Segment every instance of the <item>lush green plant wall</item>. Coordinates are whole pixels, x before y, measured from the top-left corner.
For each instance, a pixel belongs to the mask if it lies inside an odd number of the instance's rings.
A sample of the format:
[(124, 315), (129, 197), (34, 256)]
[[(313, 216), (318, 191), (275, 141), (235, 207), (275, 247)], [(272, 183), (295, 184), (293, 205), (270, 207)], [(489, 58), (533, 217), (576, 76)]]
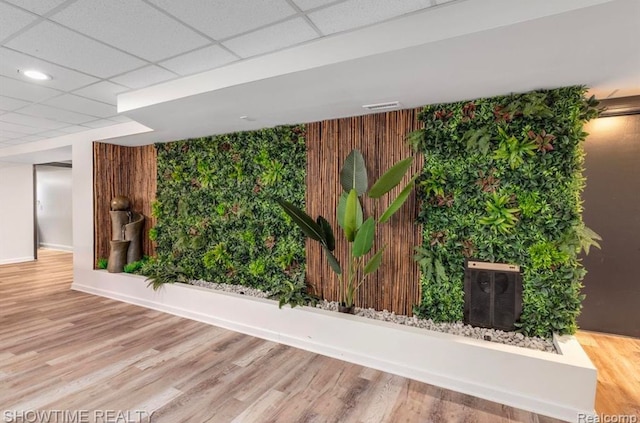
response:
[(425, 156), (425, 165), (416, 187), (422, 203), (418, 221), (423, 225), (424, 242), (416, 257), (422, 266), (422, 303), (415, 309), (419, 315), (441, 321), (457, 321), (463, 318), (463, 284), (465, 259), (470, 257), (486, 261), (513, 263), (523, 266), (523, 312), (520, 325), (525, 334), (547, 336), (552, 332), (573, 333), (576, 329), (576, 319), (581, 307), (581, 281), (585, 273), (578, 257), (579, 251), (591, 243), (590, 232), (582, 223), (580, 194), (584, 184), (582, 142), (587, 134), (583, 132), (583, 122), (597, 115), (593, 100), (584, 100), (584, 87), (564, 88), (425, 107), (420, 116), (425, 129), (412, 138), (416, 146)]
[(203, 279), (208, 281), (245, 285), (278, 294), (297, 292), (304, 288), (305, 255), (303, 235), (288, 219), (274, 199), (278, 197), (287, 198), (300, 207), (304, 207), (306, 152), (304, 126), (287, 126), (275, 128), (181, 141), (157, 145), (158, 159), (158, 189), (154, 212), (158, 223), (149, 235), (157, 242), (157, 257), (152, 265), (166, 273), (174, 272), (186, 279)]

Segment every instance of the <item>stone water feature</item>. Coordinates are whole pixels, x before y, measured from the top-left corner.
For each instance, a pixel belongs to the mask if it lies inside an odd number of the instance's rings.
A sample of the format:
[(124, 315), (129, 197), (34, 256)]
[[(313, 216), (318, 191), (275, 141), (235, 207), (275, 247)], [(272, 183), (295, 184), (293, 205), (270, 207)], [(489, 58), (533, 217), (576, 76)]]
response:
[(130, 210), (131, 206), (130, 200), (124, 196), (118, 196), (111, 200), (111, 209), (110, 214), (112, 226), (112, 234), (110, 244), (110, 252), (107, 269), (111, 273), (118, 273), (123, 271), (125, 265), (142, 259), (142, 231), (144, 223), (144, 216), (140, 213), (135, 212)]

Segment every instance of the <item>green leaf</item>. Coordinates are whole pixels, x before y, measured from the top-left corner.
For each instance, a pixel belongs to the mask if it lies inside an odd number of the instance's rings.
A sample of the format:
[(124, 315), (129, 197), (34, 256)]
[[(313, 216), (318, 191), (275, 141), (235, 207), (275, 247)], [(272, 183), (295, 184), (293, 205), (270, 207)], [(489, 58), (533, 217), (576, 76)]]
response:
[(398, 162), (386, 171), (376, 182), (371, 188), (368, 193), (369, 198), (379, 198), (398, 185), (409, 169), (413, 161), (413, 157), (409, 157)]
[(366, 254), (371, 250), (373, 243), (375, 232), (375, 221), (373, 217), (369, 217), (362, 225), (358, 231), (355, 237), (352, 253), (354, 257), (360, 257)]
[(342, 192), (340, 196), (340, 197), (337, 208), (337, 213), (338, 225), (342, 228), (344, 229), (344, 219), (348, 195), (346, 192)]
[(598, 241), (602, 241), (602, 237), (590, 228), (583, 224), (579, 230), (578, 229), (578, 234), (582, 250), (588, 255), (590, 251), (590, 247), (593, 246), (600, 249), (601, 247)]
[[(337, 213), (338, 223), (339, 226), (344, 229), (344, 219), (347, 201), (348, 193), (342, 192), (339, 201), (337, 209)], [(356, 227), (358, 228), (362, 225), (363, 219), (363, 212), (361, 204), (358, 199), (358, 205), (356, 212)]]
[(340, 172), (340, 181), (344, 191), (349, 192), (353, 189), (357, 190), (357, 195), (359, 196), (365, 193), (368, 187), (368, 180), (366, 166), (362, 154), (357, 150), (352, 150), (350, 154), (347, 157)]
[(318, 216), (316, 221), (322, 230), (323, 236), (325, 243), (323, 244), (329, 251), (333, 251), (335, 248), (335, 239), (332, 228), (329, 222), (322, 216)]
[(378, 220), (379, 223), (384, 223), (394, 214), (399, 210), (401, 206), (405, 203), (414, 187), (415, 183), (415, 176), (411, 181), (401, 192), (398, 196), (389, 206), (382, 216)]
[(307, 214), (303, 210), (284, 200), (278, 199), (277, 201), (282, 208), (301, 229), (305, 235), (312, 239), (326, 244), (326, 242), (322, 228)]
[(363, 271), (365, 275), (376, 271), (379, 267), (381, 263), (382, 259), (382, 255), (386, 246), (374, 254), (365, 266)]
[(340, 265), (337, 259), (333, 254), (333, 253), (323, 246), (323, 249), (326, 254), (328, 262), (333, 271), (338, 275), (342, 275), (342, 270)]
[(406, 136), (406, 140), (409, 144), (415, 151), (419, 151), (420, 146), (422, 142), (424, 139), (424, 129), (420, 129), (415, 131), (411, 132)]
[(357, 219), (359, 204), (357, 192), (355, 189), (352, 189), (349, 194), (347, 198), (345, 210), (344, 221), (344, 231), (348, 242), (353, 242), (358, 228), (358, 224)]

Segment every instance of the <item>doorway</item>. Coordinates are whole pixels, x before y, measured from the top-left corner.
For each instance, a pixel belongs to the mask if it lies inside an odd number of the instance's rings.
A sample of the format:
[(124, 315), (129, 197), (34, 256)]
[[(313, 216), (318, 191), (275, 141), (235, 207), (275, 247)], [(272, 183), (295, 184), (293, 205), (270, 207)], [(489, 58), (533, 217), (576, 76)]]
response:
[(34, 188), (35, 228), (34, 253), (36, 257), (39, 248), (64, 251), (73, 251), (72, 212), (72, 165), (70, 161), (39, 164), (34, 166)]

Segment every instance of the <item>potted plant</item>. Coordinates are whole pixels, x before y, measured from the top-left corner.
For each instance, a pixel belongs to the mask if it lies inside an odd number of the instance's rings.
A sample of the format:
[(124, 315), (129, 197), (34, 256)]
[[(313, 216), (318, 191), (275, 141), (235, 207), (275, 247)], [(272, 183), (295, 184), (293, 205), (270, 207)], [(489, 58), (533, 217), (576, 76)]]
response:
[(330, 224), (323, 216), (318, 216), (315, 221), (304, 211), (287, 201), (279, 198), (278, 203), (292, 220), (299, 226), (305, 235), (321, 244), (331, 268), (338, 276), (340, 288), (340, 311), (354, 313), (354, 300), (360, 286), (365, 282), (367, 275), (377, 270), (381, 263), (385, 245), (365, 262), (365, 257), (372, 249), (377, 225), (384, 223), (402, 207), (415, 185), (415, 175), (378, 219), (370, 215), (365, 220), (360, 197), (365, 195), (373, 199), (379, 199), (399, 184), (409, 169), (413, 161), (413, 156), (398, 162), (391, 167), (369, 188), (367, 172), (363, 156), (358, 150), (352, 150), (346, 159), (340, 172), (340, 180), (343, 191), (340, 197), (337, 209), (338, 224), (342, 228), (347, 243), (349, 262), (343, 267), (333, 253), (335, 249), (335, 240), (333, 230)]

